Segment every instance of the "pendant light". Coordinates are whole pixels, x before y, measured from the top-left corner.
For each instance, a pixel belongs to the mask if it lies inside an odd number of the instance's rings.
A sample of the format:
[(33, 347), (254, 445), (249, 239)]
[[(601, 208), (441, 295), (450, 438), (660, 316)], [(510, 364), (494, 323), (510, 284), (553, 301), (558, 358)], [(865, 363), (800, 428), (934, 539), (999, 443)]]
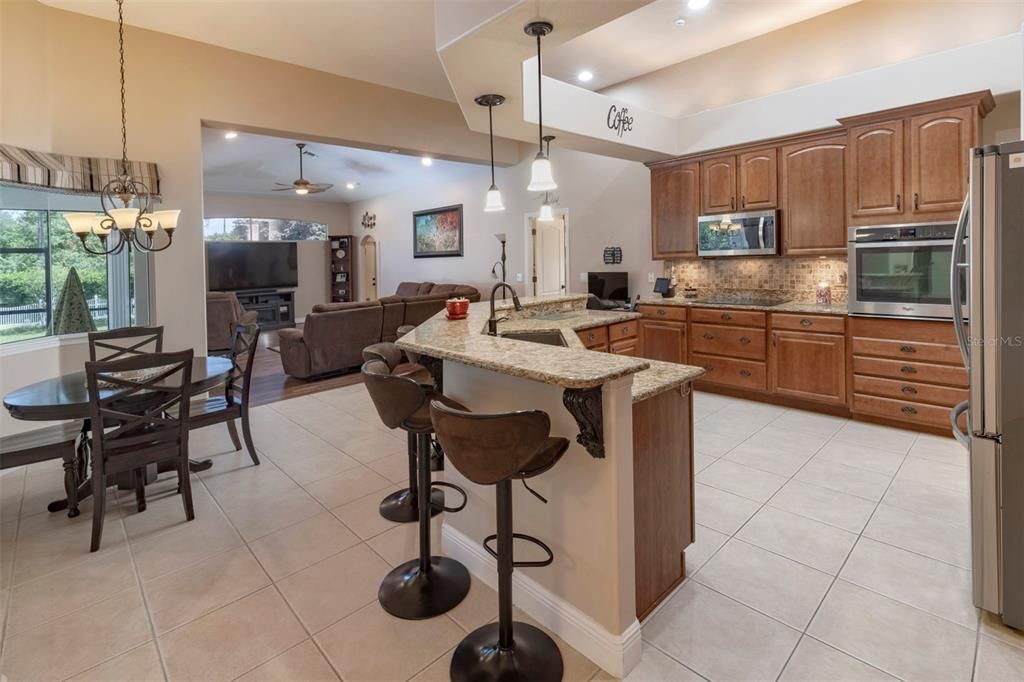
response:
[(495, 182), (494, 157), (493, 112), (493, 107), (502, 105), (505, 100), (504, 96), (497, 94), (485, 94), (474, 99), (477, 104), (488, 107), (491, 175), (491, 186), (487, 192), (484, 212), (498, 212), (505, 211), (500, 192)]
[(539, 149), (531, 167), (531, 178), (527, 190), (535, 192), (541, 192), (557, 189), (557, 185), (553, 177), (550, 161), (544, 151), (543, 140), (542, 75), (541, 50), (541, 38), (553, 32), (553, 25), (545, 20), (528, 23), (524, 28), (524, 32), (528, 35), (536, 38), (537, 48), (538, 104), (538, 135)]
[[(65, 218), (87, 252), (97, 255), (117, 254), (127, 246), (145, 252), (163, 251), (171, 245), (180, 210), (152, 211), (153, 197), (145, 184), (131, 175), (127, 152), (124, 37), (123, 0), (117, 0), (118, 12), (118, 42), (119, 46), (121, 125), (122, 148), (121, 173), (103, 187), (100, 193), (100, 205), (103, 215), (92, 213), (77, 213), (65, 214)], [(161, 227), (167, 236), (167, 243), (160, 247), (154, 247), (154, 235)], [(94, 250), (87, 245), (86, 240), (90, 233), (100, 238), (101, 250)], [(108, 248), (108, 237), (112, 242)]]
[[(554, 219), (552, 202), (549, 197), (549, 193), (545, 190), (544, 195), (544, 201), (541, 206), (537, 220), (540, 222), (552, 222)], [(550, 134), (542, 137), (542, 141), (545, 145), (545, 155), (550, 156), (550, 142), (556, 138)]]

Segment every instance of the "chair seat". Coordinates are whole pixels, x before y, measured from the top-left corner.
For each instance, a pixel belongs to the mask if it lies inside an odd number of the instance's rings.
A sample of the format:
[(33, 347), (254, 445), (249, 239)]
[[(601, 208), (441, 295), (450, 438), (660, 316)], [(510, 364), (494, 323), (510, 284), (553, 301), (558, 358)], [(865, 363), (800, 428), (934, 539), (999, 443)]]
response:
[(418, 384), (434, 385), (434, 379), (428, 370), (420, 364), (408, 362), (399, 364), (392, 372), (393, 375), (406, 377), (415, 380)]
[(209, 397), (204, 400), (194, 400), (190, 402), (189, 412), (190, 426), (194, 427), (240, 417), (242, 411), (241, 404), (237, 402), (229, 404), (224, 396)]
[(433, 432), (433, 425), (431, 420), (430, 403), (433, 400), (440, 402), (446, 406), (455, 409), (463, 411), (470, 411), (466, 407), (448, 396), (438, 393), (434, 391), (430, 391), (431, 395), (425, 400), (420, 408), (403, 422), (402, 427), (407, 430), (415, 432)]
[(51, 459), (56, 459), (72, 455), (75, 451), (75, 443), (81, 427), (77, 424), (66, 423), (11, 435), (0, 438), (0, 469), (9, 468)]
[(567, 450), (570, 444), (567, 439), (560, 437), (549, 437), (536, 452), (523, 466), (521, 472), (512, 478), (520, 479), (529, 478), (542, 474), (553, 467), (561, 458)]

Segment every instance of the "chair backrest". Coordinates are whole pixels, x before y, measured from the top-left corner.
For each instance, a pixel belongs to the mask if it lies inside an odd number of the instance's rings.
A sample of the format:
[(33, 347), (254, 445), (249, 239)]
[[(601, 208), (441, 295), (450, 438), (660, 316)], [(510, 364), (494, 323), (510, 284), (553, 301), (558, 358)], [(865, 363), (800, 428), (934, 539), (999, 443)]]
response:
[(402, 360), (402, 352), (393, 342), (379, 342), (366, 347), (362, 350), (362, 355), (364, 362), (369, 362), (373, 360), (379, 360), (385, 362), (388, 366), (389, 370), (393, 372)]
[(163, 342), (163, 326), (153, 327), (127, 327), (106, 331), (89, 333), (88, 338), (90, 361), (106, 361), (152, 353), (161, 353)]
[(431, 401), (431, 418), (436, 436), (452, 465), (469, 480), (480, 485), (491, 485), (512, 477), (521, 472), (550, 435), (550, 419), (544, 411), (525, 411), (496, 414), (471, 413), (451, 408), (437, 401)]
[(87, 362), (85, 366), (90, 398), (91, 424), (103, 424), (104, 428), (94, 429), (92, 441), (94, 476), (130, 470), (177, 455), (187, 456), (189, 405), (193, 351), (189, 349), (181, 352), (144, 354), (112, 361)]
[(362, 365), (361, 372), (364, 383), (382, 421), (389, 428), (398, 428), (424, 405), (428, 394), (426, 390), (410, 378), (392, 375), (387, 363), (381, 360), (371, 360)]
[(249, 405), (249, 387), (252, 380), (252, 372), (253, 362), (256, 358), (256, 350), (260, 344), (260, 325), (255, 324), (238, 324), (232, 325), (232, 331), (231, 352), (227, 355), (231, 362), (231, 372), (224, 386), (224, 396), (227, 400), (229, 405), (236, 403), (244, 405)]

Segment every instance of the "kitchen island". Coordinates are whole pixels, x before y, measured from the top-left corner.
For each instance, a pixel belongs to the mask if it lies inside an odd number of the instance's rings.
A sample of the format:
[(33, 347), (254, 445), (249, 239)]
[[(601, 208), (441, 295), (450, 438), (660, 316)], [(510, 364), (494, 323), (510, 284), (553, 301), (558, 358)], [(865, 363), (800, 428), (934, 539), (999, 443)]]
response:
[[(555, 560), (549, 568), (516, 570), (515, 604), (612, 674), (623, 676), (639, 661), (641, 649), (639, 621), (665, 599), (684, 578), (684, 550), (693, 540), (692, 405), (691, 382), (704, 371), (700, 368), (586, 349), (590, 336), (635, 334), (637, 312), (585, 310), (586, 295), (550, 298), (523, 299), (523, 311), (515, 311), (510, 301), (498, 304), (498, 336), (486, 335), (489, 302), (471, 303), (467, 319), (451, 321), (442, 312), (398, 340), (398, 347), (417, 354), (443, 384), (444, 392), (479, 413), (539, 409), (551, 416), (552, 434), (568, 438), (573, 445), (554, 469), (529, 482), (549, 503), (544, 504), (516, 485), (514, 531), (537, 536), (553, 549)], [(494, 488), (474, 485), (449, 466), (445, 478), (467, 490), (468, 505), (461, 513), (446, 515), (441, 535), (445, 552), (459, 559), (482, 581), (495, 585), (495, 565), (480, 543), (493, 530)], [(516, 545), (517, 560), (534, 560), (534, 547)]]

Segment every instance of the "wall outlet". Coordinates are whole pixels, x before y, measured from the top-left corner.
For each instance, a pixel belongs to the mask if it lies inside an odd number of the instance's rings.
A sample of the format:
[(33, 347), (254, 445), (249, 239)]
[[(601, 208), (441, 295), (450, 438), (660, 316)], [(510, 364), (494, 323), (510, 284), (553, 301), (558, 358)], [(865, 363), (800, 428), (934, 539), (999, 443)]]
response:
[(581, 282), (588, 282), (588, 273), (586, 272), (580, 272), (580, 276), (579, 278)]
[(515, 274), (515, 281), (518, 282), (523, 282), (523, 273), (519, 272)]
[(648, 273), (648, 283), (654, 283), (656, 278), (655, 277), (655, 273)]

